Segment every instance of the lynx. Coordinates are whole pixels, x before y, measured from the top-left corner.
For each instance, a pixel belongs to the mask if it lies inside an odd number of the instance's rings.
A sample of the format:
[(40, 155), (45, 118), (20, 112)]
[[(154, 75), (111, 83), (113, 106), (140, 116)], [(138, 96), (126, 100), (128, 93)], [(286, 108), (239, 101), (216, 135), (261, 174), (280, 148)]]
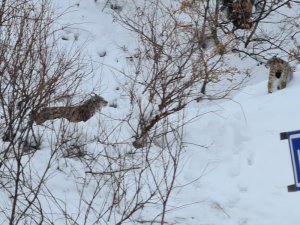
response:
[(252, 28), (253, 24), (252, 19), (251, 21), (252, 14), (253, 2), (250, 0), (240, 0), (242, 1), (237, 1), (233, 3), (233, 12), (231, 16), (231, 19), (235, 27), (239, 29), (248, 29)]
[(226, 8), (227, 14), (227, 19), (229, 19), (237, 29), (248, 29), (252, 28), (253, 23), (251, 18), (252, 16), (252, 11), (255, 1), (253, 0), (223, 0), (223, 9), (220, 10), (225, 10)]
[(105, 106), (109, 103), (106, 101), (101, 97), (97, 95), (94, 95), (89, 99), (82, 104), (77, 106), (54, 107), (49, 107), (43, 108), (40, 112), (36, 113), (33, 113), (32, 118), (32, 120), (37, 123), (36, 124), (40, 125), (46, 121), (55, 119), (60, 118), (64, 118), (71, 122), (77, 122), (84, 121), (84, 122), (88, 120), (94, 115), (96, 111)]
[(277, 57), (273, 57), (267, 61), (266, 66), (269, 70), (268, 90), (268, 93), (272, 93), (273, 89), (273, 85), (275, 78), (279, 79), (279, 83), (277, 87), (278, 90), (283, 89), (286, 87), (288, 81), (292, 79), (293, 75), (293, 70), (289, 63)]

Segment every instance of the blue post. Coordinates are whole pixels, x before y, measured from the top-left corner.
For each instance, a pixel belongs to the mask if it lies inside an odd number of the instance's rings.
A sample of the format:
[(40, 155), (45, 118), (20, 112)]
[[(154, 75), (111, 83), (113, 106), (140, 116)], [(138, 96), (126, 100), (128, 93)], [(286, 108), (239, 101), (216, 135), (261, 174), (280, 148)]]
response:
[(280, 133), (280, 138), (281, 140), (288, 139), (289, 143), (291, 158), (293, 169), (295, 184), (293, 185), (288, 186), (288, 191), (291, 192), (299, 191), (300, 189), (300, 130), (298, 130), (296, 131), (286, 132)]

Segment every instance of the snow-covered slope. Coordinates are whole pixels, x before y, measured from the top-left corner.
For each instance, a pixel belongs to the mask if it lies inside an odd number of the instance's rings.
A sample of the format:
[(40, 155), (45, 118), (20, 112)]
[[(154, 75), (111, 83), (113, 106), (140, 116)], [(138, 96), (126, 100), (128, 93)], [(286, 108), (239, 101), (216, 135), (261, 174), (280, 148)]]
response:
[[(287, 141), (279, 141), (279, 132), (299, 129), (298, 116), (300, 109), (298, 102), (300, 94), (300, 72), (296, 72), (295, 77), (286, 89), (267, 95), (267, 69), (251, 66), (253, 70), (259, 71), (251, 85), (243, 89), (231, 100), (220, 102), (193, 103), (187, 111), (190, 117), (203, 114), (190, 122), (185, 129), (186, 142), (187, 150), (184, 157), (184, 166), (177, 181), (182, 188), (178, 188), (171, 198), (171, 210), (167, 217), (170, 224), (207, 225), (241, 225), (245, 224), (254, 225), (271, 225), (296, 224), (300, 218), (297, 205), (300, 201), (300, 193), (287, 193), (287, 185), (294, 183), (288, 145)], [(110, 67), (122, 68), (126, 60), (122, 46), (130, 46), (133, 40), (125, 30), (113, 22), (113, 18), (102, 10), (106, 1), (91, 1), (66, 1), (64, 7), (72, 5), (72, 11), (62, 18), (78, 29), (67, 30), (65, 35), (69, 36), (73, 33), (78, 34), (80, 43), (84, 44), (94, 63), (98, 63), (101, 73), (102, 86), (101, 91), (104, 96), (111, 101), (119, 97), (113, 93), (115, 86), (115, 78)], [(103, 68), (102, 63), (109, 66)]]
[[(187, 110), (187, 116), (192, 118), (185, 128), (186, 147), (181, 170), (176, 182), (177, 187), (171, 197), (166, 220), (170, 224), (195, 225), (274, 225), (297, 224), (300, 218), (297, 206), (300, 201), (300, 193), (287, 193), (287, 186), (294, 183), (288, 145), (287, 141), (279, 141), (280, 132), (300, 129), (298, 116), (300, 109), (299, 99), (300, 93), (300, 71), (296, 71), (295, 76), (286, 89), (267, 95), (267, 70), (262, 67), (257, 67), (245, 60), (243, 67), (249, 67), (257, 72), (253, 80), (249, 85), (238, 92), (232, 99), (219, 101), (192, 103)], [(73, 44), (82, 49), (84, 53), (93, 66), (93, 78), (86, 84), (87, 92), (92, 90), (101, 95), (111, 103), (118, 104), (118, 108), (108, 107), (103, 109), (102, 113), (108, 116), (122, 114), (122, 110), (126, 108), (117, 89), (119, 80), (114, 71), (123, 69), (126, 65), (128, 56), (127, 49), (132, 47), (135, 43), (133, 36), (119, 25), (113, 22), (112, 16), (103, 10), (106, 1), (82, 0), (55, 0), (54, 2), (60, 10), (67, 10), (66, 14), (61, 17), (58, 24), (61, 28), (67, 26), (63, 30), (61, 43)], [(76, 181), (68, 179), (68, 175), (75, 171), (86, 172), (84, 166), (75, 160), (70, 167), (68, 163), (63, 164), (52, 174), (49, 186), (56, 195), (70, 206), (69, 212), (77, 211), (77, 199), (73, 197), (78, 193)], [(95, 120), (91, 120), (84, 124), (80, 124), (79, 127), (87, 136), (91, 130), (99, 128)], [(38, 151), (33, 161), (36, 168), (43, 167), (43, 159), (47, 157), (47, 151)], [(5, 204), (9, 199), (1, 194), (0, 204)]]
[(184, 189), (177, 200), (178, 204), (188, 201), (193, 202), (200, 202), (195, 205), (186, 208), (182, 214), (188, 217), (188, 221), (182, 224), (253, 224), (257, 225), (270, 224), (296, 224), (300, 217), (297, 208), (300, 197), (299, 193), (287, 193), (287, 186), (294, 183), (290, 153), (287, 141), (280, 141), (279, 133), (285, 131), (291, 131), (299, 129), (299, 115), (300, 106), (298, 102), (300, 91), (300, 73), (296, 72), (294, 79), (286, 89), (267, 95), (267, 81), (246, 87), (231, 101), (220, 104), (211, 103), (205, 109), (214, 112), (201, 117), (196, 121), (188, 125), (186, 136), (190, 143), (205, 145), (206, 149), (191, 144), (188, 149), (184, 172), (182, 174), (182, 182), (191, 182), (199, 177), (200, 178)]
[[(111, 102), (116, 100), (119, 96), (115, 90), (118, 86), (119, 78), (115, 76), (118, 70), (123, 70), (130, 56), (127, 51), (133, 47), (136, 42), (132, 35), (115, 21), (112, 16), (113, 11), (110, 6), (106, 1), (99, 1), (89, 0), (85, 1), (81, 0), (69, 0), (67, 1), (53, 0), (53, 4), (57, 9), (57, 15), (60, 15), (57, 23), (58, 29), (62, 29), (60, 43), (62, 46), (67, 45), (79, 48), (85, 57), (86, 63), (93, 67), (87, 72), (91, 72), (94, 76), (86, 85), (86, 91), (91, 90), (92, 87), (96, 87), (95, 92), (101, 95)], [(122, 6), (122, 1), (120, 1), (120, 5)]]

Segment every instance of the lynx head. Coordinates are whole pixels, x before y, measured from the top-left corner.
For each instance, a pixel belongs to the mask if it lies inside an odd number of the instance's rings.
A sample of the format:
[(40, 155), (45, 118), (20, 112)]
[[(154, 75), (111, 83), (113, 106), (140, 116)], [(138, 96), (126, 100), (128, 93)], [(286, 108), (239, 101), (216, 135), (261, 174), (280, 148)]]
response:
[(285, 61), (281, 59), (276, 56), (274, 56), (270, 59), (269, 59), (265, 65), (266, 68), (269, 68), (277, 64), (283, 64)]
[(96, 94), (93, 94), (92, 97), (85, 102), (84, 105), (88, 105), (90, 107), (99, 109), (97, 108), (99, 108), (107, 106), (108, 102), (103, 98), (100, 96)]

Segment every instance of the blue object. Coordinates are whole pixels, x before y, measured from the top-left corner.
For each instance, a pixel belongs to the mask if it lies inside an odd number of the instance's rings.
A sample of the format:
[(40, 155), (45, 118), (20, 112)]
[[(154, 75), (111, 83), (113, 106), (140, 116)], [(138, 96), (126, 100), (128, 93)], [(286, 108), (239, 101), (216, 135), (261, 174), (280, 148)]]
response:
[(295, 183), (295, 185), (290, 185), (288, 188), (288, 190), (292, 192), (295, 191), (299, 191), (300, 189), (300, 130), (296, 131), (293, 131), (289, 132), (281, 133), (281, 139), (288, 139), (289, 141), (289, 145), (290, 149), (291, 157), (293, 168)]

